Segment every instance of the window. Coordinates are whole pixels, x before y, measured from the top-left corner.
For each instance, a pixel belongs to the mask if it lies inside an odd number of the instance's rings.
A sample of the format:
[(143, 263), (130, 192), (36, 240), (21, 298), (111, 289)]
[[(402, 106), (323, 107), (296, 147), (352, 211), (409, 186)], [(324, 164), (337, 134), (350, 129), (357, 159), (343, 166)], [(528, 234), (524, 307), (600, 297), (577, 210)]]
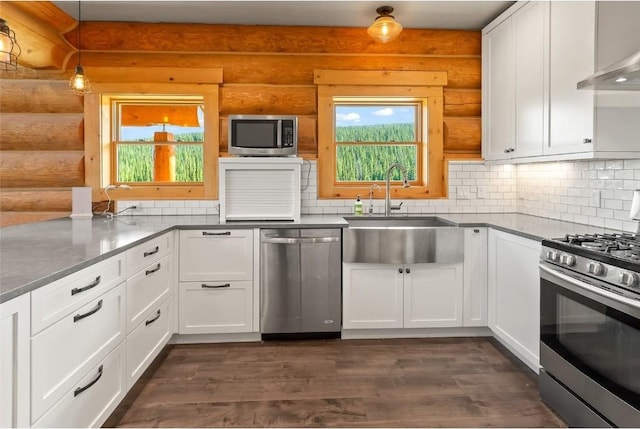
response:
[(156, 96), (135, 98), (125, 97), (112, 97), (110, 101), (113, 113), (112, 148), (113, 169), (111, 183), (133, 185), (144, 183), (178, 184), (183, 183), (203, 183), (204, 108), (201, 97), (186, 97)]
[[(385, 181), (388, 166), (397, 162), (407, 167), (409, 181), (416, 184), (419, 176), (421, 148), (421, 125), (420, 120), (422, 107), (420, 102), (389, 97), (374, 101), (368, 98), (348, 98), (334, 97), (334, 115), (336, 151), (336, 182), (341, 183), (360, 182), (369, 183)], [(400, 172), (394, 168), (392, 180), (402, 180)]]
[(93, 92), (84, 96), (85, 172), (85, 184), (93, 188), (93, 201), (106, 200), (105, 188), (109, 185), (127, 184), (129, 189), (110, 189), (108, 198), (137, 200), (152, 199), (216, 199), (218, 192), (217, 167), (218, 163), (220, 134), (219, 109), (219, 85), (222, 81), (222, 69), (182, 68), (178, 71), (173, 68), (97, 67), (91, 69)]
[[(445, 186), (443, 150), (443, 105), (442, 86), (446, 84), (446, 72), (372, 71), (360, 71), (316, 70), (315, 81), (318, 86), (318, 196), (322, 198), (353, 198), (358, 194), (366, 196), (372, 183), (385, 184), (388, 167), (395, 162), (402, 164), (408, 170), (409, 188), (393, 186), (393, 198), (432, 198), (445, 196)], [(402, 179), (399, 170), (393, 169), (390, 178), (395, 186)]]

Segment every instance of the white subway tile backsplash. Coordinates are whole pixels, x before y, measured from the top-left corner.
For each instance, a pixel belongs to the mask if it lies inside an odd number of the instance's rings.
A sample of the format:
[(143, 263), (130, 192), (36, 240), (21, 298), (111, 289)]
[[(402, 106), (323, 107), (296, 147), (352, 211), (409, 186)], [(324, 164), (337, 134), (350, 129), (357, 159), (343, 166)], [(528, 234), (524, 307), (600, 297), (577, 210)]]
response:
[[(640, 189), (640, 159), (626, 160), (601, 160), (543, 163), (514, 165), (489, 165), (476, 161), (449, 161), (448, 198), (424, 200), (405, 200), (402, 213), (489, 213), (516, 212), (586, 224), (635, 232), (638, 223), (628, 219), (633, 190)], [(305, 214), (351, 214), (353, 205), (352, 199), (340, 199), (330, 200), (317, 198), (317, 163), (313, 160), (302, 168), (301, 212)], [(158, 200), (154, 201), (118, 201), (119, 210), (135, 204), (138, 208), (132, 215), (206, 214), (219, 215), (219, 202), (215, 200)], [(374, 213), (384, 213), (384, 189), (374, 192)], [(369, 205), (368, 195), (360, 195), (367, 212)]]

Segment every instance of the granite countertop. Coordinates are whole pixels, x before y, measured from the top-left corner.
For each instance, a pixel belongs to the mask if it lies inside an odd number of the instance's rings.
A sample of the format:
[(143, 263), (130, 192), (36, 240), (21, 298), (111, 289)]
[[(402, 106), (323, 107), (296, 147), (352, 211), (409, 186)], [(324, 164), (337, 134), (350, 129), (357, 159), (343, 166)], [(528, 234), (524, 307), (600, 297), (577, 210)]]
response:
[[(0, 303), (23, 294), (110, 257), (173, 229), (193, 229), (216, 228), (232, 229), (253, 228), (308, 228), (347, 227), (347, 222), (339, 215), (302, 215), (301, 222), (261, 221), (232, 222), (221, 224), (218, 216), (195, 215), (191, 216), (121, 216), (108, 220), (102, 216), (89, 219), (75, 219), (65, 218), (0, 228)], [(590, 233), (607, 231), (602, 228), (513, 213), (495, 214), (428, 214), (415, 216), (435, 216), (452, 222), (462, 227), (488, 226), (535, 240), (553, 237), (561, 237), (568, 233)]]

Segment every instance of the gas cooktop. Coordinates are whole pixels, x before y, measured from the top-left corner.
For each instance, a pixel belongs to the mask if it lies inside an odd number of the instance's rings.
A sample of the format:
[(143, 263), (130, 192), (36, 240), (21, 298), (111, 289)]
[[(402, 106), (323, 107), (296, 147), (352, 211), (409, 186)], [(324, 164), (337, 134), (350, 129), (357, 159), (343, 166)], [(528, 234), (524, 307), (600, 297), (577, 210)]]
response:
[(575, 250), (577, 254), (587, 257), (593, 257), (593, 255), (602, 255), (633, 264), (640, 264), (640, 237), (630, 233), (615, 233), (611, 234), (584, 234), (572, 235), (568, 234), (563, 238), (551, 239), (550, 241), (563, 245), (559, 249), (569, 252)]
[(567, 269), (587, 277), (605, 282), (618, 288), (617, 293), (639, 299), (640, 295), (640, 235), (628, 233), (614, 233), (610, 234), (588, 234), (572, 235), (568, 234), (564, 237), (543, 240), (541, 260), (554, 265), (560, 268)]

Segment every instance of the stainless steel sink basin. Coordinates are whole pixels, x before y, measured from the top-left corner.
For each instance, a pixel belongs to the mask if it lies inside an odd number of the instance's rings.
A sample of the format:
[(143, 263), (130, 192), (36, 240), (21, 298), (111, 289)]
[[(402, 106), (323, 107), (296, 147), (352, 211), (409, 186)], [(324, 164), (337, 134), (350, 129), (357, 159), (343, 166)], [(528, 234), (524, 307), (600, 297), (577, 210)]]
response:
[(345, 218), (350, 226), (343, 231), (343, 262), (352, 263), (383, 263), (404, 264), (427, 263), (455, 263), (463, 261), (464, 236), (462, 228), (457, 227), (452, 223), (436, 217), (399, 217), (360, 216)]
[(394, 216), (390, 217), (382, 216), (355, 216), (351, 217), (345, 217), (349, 225), (349, 228), (423, 228), (446, 227), (451, 227), (456, 225), (449, 221), (444, 220), (437, 217), (406, 217)]

